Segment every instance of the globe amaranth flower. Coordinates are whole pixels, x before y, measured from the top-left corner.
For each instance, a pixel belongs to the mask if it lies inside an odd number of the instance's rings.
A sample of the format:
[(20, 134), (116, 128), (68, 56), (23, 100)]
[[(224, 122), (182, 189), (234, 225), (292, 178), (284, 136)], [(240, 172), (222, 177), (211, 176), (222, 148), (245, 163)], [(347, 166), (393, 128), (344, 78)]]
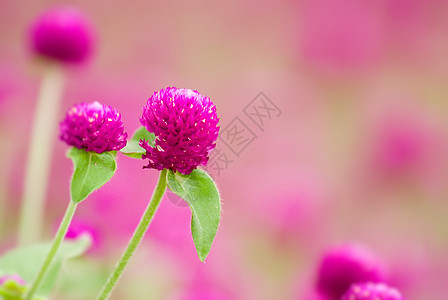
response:
[(77, 9), (70, 7), (58, 7), (46, 11), (35, 20), (30, 29), (30, 41), (32, 49), (35, 53), (64, 63), (79, 63), (85, 61), (92, 51), (93, 37), (93, 31), (85, 16)]
[(356, 283), (371, 282), (384, 282), (386, 276), (382, 262), (377, 258), (366, 248), (362, 246), (349, 244), (330, 249), (324, 256), (319, 267), (316, 285), (317, 290), (325, 299), (334, 300), (339, 300), (352, 284)]
[(385, 284), (381, 283), (375, 283), (370, 282), (366, 283), (352, 284), (348, 291), (342, 296), (341, 300), (404, 300), (401, 294), (397, 289), (390, 287)]
[(218, 136), (219, 131), (217, 114), (215, 105), (208, 97), (202, 96), (199, 92), (188, 89), (181, 89), (169, 87), (154, 93), (148, 100), (143, 109), (143, 114), (140, 120), (141, 124), (150, 132), (154, 133), (156, 137), (154, 147), (151, 147), (147, 141), (141, 140), (140, 144), (146, 151), (146, 155), (143, 155), (143, 159), (149, 159), (149, 164), (143, 168), (153, 168), (158, 170), (169, 169), (185, 174), (189, 174), (199, 165), (207, 165), (209, 152), (216, 146), (215, 142)]
[(60, 124), (60, 139), (77, 148), (100, 153), (107, 151), (119, 150), (126, 145), (127, 133), (124, 132), (124, 128), (121, 119), (121, 115), (112, 107), (107, 105), (103, 105), (97, 102), (91, 103), (81, 103), (74, 106), (68, 111), (65, 118)]

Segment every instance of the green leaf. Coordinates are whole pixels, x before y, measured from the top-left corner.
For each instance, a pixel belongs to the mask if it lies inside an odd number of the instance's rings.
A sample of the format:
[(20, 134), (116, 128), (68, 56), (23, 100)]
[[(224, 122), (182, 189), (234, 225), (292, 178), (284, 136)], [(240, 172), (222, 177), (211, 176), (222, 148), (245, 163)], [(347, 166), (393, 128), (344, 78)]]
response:
[[(1, 273), (8, 274), (16, 274), (18, 275), (29, 284), (32, 282), (40, 269), (51, 247), (51, 243), (45, 243), (14, 249), (0, 257), (0, 267)], [(85, 253), (91, 244), (91, 237), (88, 235), (81, 235), (80, 237), (74, 240), (65, 240), (59, 249), (46, 275), (38, 289), (37, 294), (44, 296), (50, 294), (53, 288), (63, 261), (65, 259), (77, 257)]]
[(192, 237), (199, 257), (202, 262), (205, 260), (210, 250), (219, 225), (221, 210), (221, 205), (219, 192), (214, 182), (207, 172), (196, 168), (193, 172), (187, 175), (183, 175), (178, 172), (168, 171), (167, 176), (168, 186), (172, 192), (182, 198), (188, 203), (192, 213), (191, 226)]
[(116, 151), (112, 151), (104, 152), (100, 154), (92, 151), (88, 152), (83, 149), (79, 149), (73, 146), (68, 152), (67, 156), (72, 159), (74, 166), (74, 171), (71, 184), (71, 197), (74, 202), (79, 203), (85, 199), (94, 191), (102, 186), (108, 181), (109, 181), (114, 174), (116, 169)]
[(139, 145), (140, 140), (142, 139), (148, 141), (151, 146), (154, 146), (155, 135), (154, 134), (147, 131), (145, 127), (140, 127), (140, 128), (136, 130), (132, 138), (128, 141), (126, 146), (120, 150), (120, 152), (127, 156), (134, 158), (141, 159), (143, 154), (146, 154), (146, 150)]

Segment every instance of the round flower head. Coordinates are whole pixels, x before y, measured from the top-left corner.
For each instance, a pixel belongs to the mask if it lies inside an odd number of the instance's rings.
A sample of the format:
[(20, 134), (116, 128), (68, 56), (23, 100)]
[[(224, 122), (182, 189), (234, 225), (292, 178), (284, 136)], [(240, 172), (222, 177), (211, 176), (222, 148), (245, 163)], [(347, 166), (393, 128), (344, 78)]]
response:
[(76, 9), (68, 7), (59, 7), (48, 10), (38, 17), (31, 27), (30, 33), (31, 45), (34, 52), (40, 55), (66, 63), (78, 63), (84, 61), (89, 55), (91, 51), (93, 38), (92, 31), (88, 22), (81, 12)]
[(126, 145), (127, 133), (124, 133), (124, 129), (120, 114), (112, 107), (107, 105), (103, 105), (97, 102), (91, 103), (81, 103), (72, 107), (67, 113), (65, 118), (60, 124), (60, 129), (61, 133), (60, 138), (68, 144), (80, 149), (86, 149), (86, 151), (93, 151), (99, 153), (107, 151), (119, 150)]
[(185, 89), (178, 89), (173, 87), (169, 87), (154, 93), (148, 100), (143, 109), (143, 114), (140, 120), (141, 124), (150, 132), (154, 133), (156, 137), (155, 146), (151, 147), (147, 141), (141, 140), (140, 144), (146, 151), (146, 155), (143, 155), (143, 159), (147, 158), (150, 162), (143, 168), (153, 168), (158, 170), (169, 169), (185, 174), (189, 174), (199, 165), (206, 165), (208, 158), (209, 152), (216, 146), (215, 142), (218, 136), (219, 128), (217, 125), (219, 120), (216, 113), (216, 108), (212, 101), (207, 97), (203, 96), (196, 91)]
[(384, 282), (385, 277), (385, 273), (383, 269), (383, 264), (366, 248), (356, 245), (346, 245), (329, 250), (324, 256), (321, 262), (318, 272), (318, 276), (316, 285), (317, 289), (326, 299), (333, 300), (339, 300), (344, 293), (353, 283), (372, 282)]
[(382, 283), (372, 283), (370, 282), (368, 283), (352, 284), (348, 291), (342, 296), (341, 300), (404, 300), (404, 299), (398, 290), (390, 287)]

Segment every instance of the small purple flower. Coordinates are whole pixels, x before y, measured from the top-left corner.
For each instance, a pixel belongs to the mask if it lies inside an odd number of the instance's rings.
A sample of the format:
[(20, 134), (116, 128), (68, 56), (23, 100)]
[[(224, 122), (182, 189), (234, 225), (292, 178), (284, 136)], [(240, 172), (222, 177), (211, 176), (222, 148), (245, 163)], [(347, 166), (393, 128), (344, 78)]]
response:
[(341, 300), (404, 300), (401, 294), (397, 289), (390, 287), (385, 284), (381, 283), (377, 283), (367, 282), (369, 283), (352, 284), (348, 291), (342, 296)]
[(126, 145), (127, 133), (124, 133), (124, 129), (120, 114), (112, 107), (107, 105), (103, 105), (97, 102), (91, 103), (81, 103), (72, 107), (67, 113), (65, 118), (60, 124), (60, 129), (61, 133), (60, 138), (68, 144), (80, 149), (86, 149), (86, 151), (93, 151), (99, 153), (107, 151), (119, 150)]
[(58, 7), (46, 11), (35, 20), (30, 29), (30, 38), (31, 46), (34, 52), (40, 55), (66, 63), (79, 63), (85, 61), (91, 52), (93, 41), (93, 32), (88, 21), (82, 13), (75, 8), (67, 7)]
[(207, 165), (209, 152), (216, 146), (215, 142), (218, 136), (219, 128), (217, 125), (219, 120), (216, 113), (216, 107), (209, 98), (189, 89), (181, 89), (169, 87), (154, 93), (148, 100), (143, 109), (143, 114), (140, 120), (141, 124), (150, 132), (154, 133), (156, 137), (155, 146), (151, 147), (147, 141), (141, 140), (140, 144), (146, 151), (146, 155), (143, 155), (143, 159), (147, 158), (150, 162), (143, 168), (153, 168), (158, 170), (169, 169), (185, 174), (189, 174), (199, 165)]
[(1, 277), (0, 278), (0, 286), (4, 285), (6, 282), (13, 281), (20, 285), (26, 285), (26, 282), (18, 275), (15, 274), (11, 275), (5, 275)]
[(351, 284), (355, 283), (372, 282), (384, 282), (386, 276), (383, 268), (383, 264), (367, 249), (358, 245), (345, 245), (329, 250), (324, 256), (319, 267), (316, 285), (317, 290), (327, 299), (332, 300), (339, 300), (343, 294), (347, 291)]

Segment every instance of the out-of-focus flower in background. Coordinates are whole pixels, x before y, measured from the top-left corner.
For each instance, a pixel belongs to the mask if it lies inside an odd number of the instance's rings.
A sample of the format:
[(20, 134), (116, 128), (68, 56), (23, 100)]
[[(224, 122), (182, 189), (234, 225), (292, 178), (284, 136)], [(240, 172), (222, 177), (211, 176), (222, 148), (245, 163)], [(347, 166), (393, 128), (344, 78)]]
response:
[(332, 300), (340, 299), (353, 283), (378, 282), (384, 282), (386, 279), (386, 273), (384, 264), (369, 250), (363, 246), (357, 245), (344, 245), (329, 250), (323, 257), (318, 269), (316, 288), (325, 299)]
[(57, 7), (46, 11), (36, 20), (30, 29), (30, 34), (31, 48), (36, 54), (65, 63), (79, 63), (85, 61), (91, 54), (93, 46), (93, 29), (84, 15), (77, 9), (73, 7)]
[(366, 115), (366, 127), (360, 140), (363, 144), (359, 148), (361, 153), (360, 158), (365, 161), (361, 163), (363, 176), (372, 189), (383, 190), (404, 187), (408, 189), (417, 189), (426, 194), (431, 195), (443, 193), (445, 183), (445, 179), (448, 174), (448, 163), (444, 158), (444, 154), (448, 148), (447, 128), (442, 115), (420, 104), (423, 101), (416, 99), (400, 99), (404, 96), (389, 96), (389, 101), (372, 106)]
[(89, 235), (91, 242), (91, 244), (88, 250), (88, 253), (97, 253), (99, 248), (101, 250), (101, 237), (96, 228), (87, 222), (76, 219), (71, 222), (64, 239), (76, 239), (83, 235)]

